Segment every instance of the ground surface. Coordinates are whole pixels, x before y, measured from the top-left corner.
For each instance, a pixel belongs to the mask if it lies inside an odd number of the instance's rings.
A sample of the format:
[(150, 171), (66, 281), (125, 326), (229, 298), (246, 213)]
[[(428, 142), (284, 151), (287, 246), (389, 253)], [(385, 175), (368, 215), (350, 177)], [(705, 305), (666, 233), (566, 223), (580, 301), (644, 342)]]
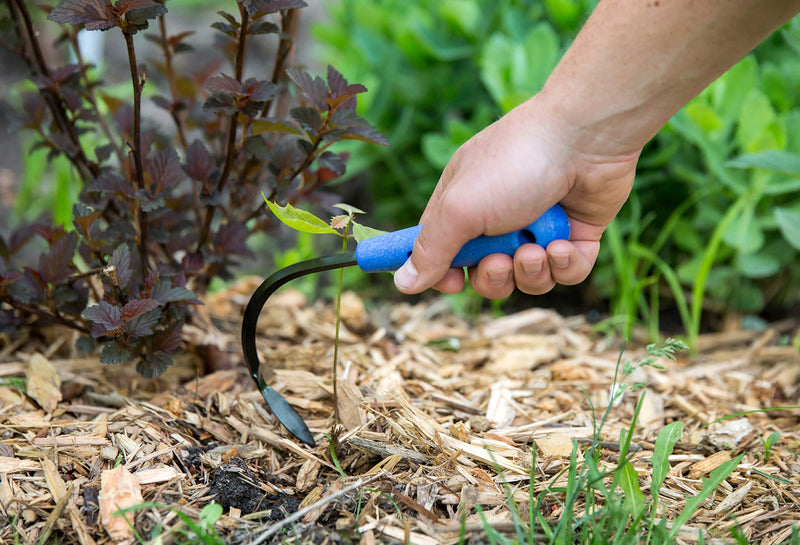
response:
[[(61, 543), (109, 543), (112, 535), (131, 542), (128, 526), (103, 523), (97, 504), (122, 505), (131, 498), (176, 507), (196, 519), (203, 505), (214, 499), (226, 509), (217, 527), (230, 543), (281, 543), (276, 523), (321, 499), (320, 506), (280, 530), (298, 534), (307, 542), (408, 542), (421, 544), (456, 543), (459, 539), (459, 513), (469, 513), (465, 528), (475, 543), (486, 540), (473, 505), (480, 504), (495, 528), (513, 533), (498, 465), (520, 503), (528, 500), (533, 443), (537, 450), (533, 486), (537, 492), (562, 480), (574, 439), (582, 446), (593, 435), (591, 401), (598, 414), (605, 409), (620, 346), (596, 333), (579, 317), (565, 319), (551, 311), (532, 309), (502, 318), (482, 317), (473, 325), (454, 318), (443, 304), (398, 305), (365, 309), (352, 293), (345, 299), (338, 393), (341, 430), (336, 458), (347, 477), (336, 470), (329, 446), (333, 409), (331, 366), (334, 315), (330, 306), (307, 304), (297, 292), (281, 292), (263, 313), (259, 342), (263, 358), (275, 372), (270, 382), (299, 410), (317, 439), (317, 448), (303, 446), (277, 425), (241, 364), (238, 341), (240, 308), (255, 285), (246, 281), (209, 301), (202, 310), (210, 325), (186, 328), (183, 351), (174, 368), (154, 382), (136, 376), (132, 366), (109, 367), (73, 351), (71, 333), (55, 329), (36, 339), (25, 332), (0, 339), (0, 461), (0, 543), (36, 543), (46, 534)], [(799, 324), (787, 321), (762, 331), (742, 331), (701, 337), (698, 355), (664, 362), (665, 370), (642, 369), (628, 381), (649, 383), (634, 442), (641, 448), (631, 459), (647, 497), (653, 442), (665, 424), (680, 419), (686, 428), (670, 460), (672, 467), (660, 496), (663, 515), (672, 518), (701, 486), (701, 478), (737, 453), (747, 453), (738, 467), (681, 531), (682, 541), (696, 542), (699, 527), (708, 542), (723, 539), (737, 522), (750, 542), (770, 545), (786, 541), (800, 514), (800, 411), (788, 410), (750, 414), (713, 423), (715, 419), (748, 410), (800, 404), (800, 353), (791, 345)], [(613, 409), (603, 432), (603, 458), (613, 468), (620, 428), (629, 426), (638, 390)], [(173, 511), (163, 506), (137, 512), (134, 527), (145, 537), (156, 527), (173, 528), (180, 522)], [(762, 441), (776, 431), (781, 435), (766, 460)], [(623, 358), (636, 360), (644, 351), (631, 342)], [(234, 368), (203, 374), (203, 368), (228, 364)], [(547, 517), (558, 516), (557, 504), (545, 504)]]

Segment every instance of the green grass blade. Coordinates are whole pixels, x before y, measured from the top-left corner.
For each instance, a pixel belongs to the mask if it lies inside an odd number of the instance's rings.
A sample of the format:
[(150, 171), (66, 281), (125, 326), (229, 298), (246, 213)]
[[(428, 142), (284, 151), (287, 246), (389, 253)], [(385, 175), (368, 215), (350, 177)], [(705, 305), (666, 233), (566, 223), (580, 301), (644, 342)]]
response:
[(634, 520), (638, 518), (644, 509), (644, 497), (638, 482), (638, 475), (634, 467), (628, 462), (616, 471), (619, 475), (619, 485), (624, 493), (624, 504), (626, 509)]
[(714, 230), (705, 251), (697, 274), (692, 292), (691, 309), (691, 328), (688, 332), (690, 347), (695, 350), (700, 327), (700, 321), (702, 313), (706, 282), (716, 259), (724, 234), (732, 222), (749, 202), (749, 198), (745, 195), (736, 200), (723, 217)]
[(670, 537), (676, 537), (682, 525), (686, 523), (693, 515), (700, 504), (712, 494), (717, 488), (733, 471), (737, 467), (744, 455), (744, 452), (737, 457), (722, 464), (712, 471), (708, 479), (703, 479), (703, 485), (701, 491), (696, 495), (688, 499), (681, 514), (675, 519), (673, 527), (670, 533)]
[(659, 433), (655, 443), (653, 456), (651, 460), (653, 464), (651, 491), (654, 508), (658, 501), (658, 495), (662, 484), (670, 468), (668, 459), (681, 435), (683, 428), (683, 422), (673, 422), (664, 427)]

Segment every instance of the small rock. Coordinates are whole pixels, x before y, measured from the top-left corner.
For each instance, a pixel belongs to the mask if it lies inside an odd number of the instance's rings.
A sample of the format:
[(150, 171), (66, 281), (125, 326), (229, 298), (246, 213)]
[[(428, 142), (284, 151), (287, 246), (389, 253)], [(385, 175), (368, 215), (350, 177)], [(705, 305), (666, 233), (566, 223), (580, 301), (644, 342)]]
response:
[(719, 448), (726, 448), (729, 446), (736, 446), (741, 440), (752, 432), (754, 428), (747, 418), (739, 418), (741, 419), (729, 420), (715, 423), (710, 425), (708, 429), (708, 441)]

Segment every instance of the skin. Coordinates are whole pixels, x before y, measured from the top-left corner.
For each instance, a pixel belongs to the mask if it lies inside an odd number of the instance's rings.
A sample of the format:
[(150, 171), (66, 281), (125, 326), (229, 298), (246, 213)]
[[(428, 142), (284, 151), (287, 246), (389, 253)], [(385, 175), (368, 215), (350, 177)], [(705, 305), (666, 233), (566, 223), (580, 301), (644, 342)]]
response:
[(398, 290), (415, 294), (432, 287), (448, 294), (462, 290), (465, 282), (462, 269), (449, 269), (449, 263), (464, 243), (480, 235), (496, 235), (523, 228), (554, 204), (560, 202), (569, 216), (572, 230), (570, 241), (553, 241), (546, 249), (536, 244), (524, 244), (513, 257), (497, 254), (488, 256), (468, 274), (472, 286), (482, 297), (506, 298), (515, 288), (530, 294), (544, 294), (557, 283), (571, 285), (583, 282), (595, 264), (602, 234), (629, 196), (642, 147), (684, 105), (800, 9), (800, 0), (602, 0), (539, 93), (461, 145), (445, 169), (420, 220), (423, 226), (409, 261), (394, 275)]

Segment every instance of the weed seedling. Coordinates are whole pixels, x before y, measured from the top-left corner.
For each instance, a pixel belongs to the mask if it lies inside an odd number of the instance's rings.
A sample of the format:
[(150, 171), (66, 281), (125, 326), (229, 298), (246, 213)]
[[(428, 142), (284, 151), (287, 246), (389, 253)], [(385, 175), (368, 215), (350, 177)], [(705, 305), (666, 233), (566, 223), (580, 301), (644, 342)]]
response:
[[(632, 544), (671, 544), (676, 542), (678, 531), (695, 513), (699, 507), (736, 468), (743, 454), (719, 466), (703, 481), (700, 492), (686, 500), (683, 508), (670, 527), (658, 511), (660, 492), (670, 469), (669, 458), (683, 430), (683, 422), (671, 422), (659, 432), (653, 448), (650, 498), (645, 498), (639, 483), (639, 475), (631, 462), (632, 438), (644, 398), (644, 392), (639, 396), (630, 425), (620, 431), (618, 462), (613, 469), (602, 469), (600, 435), (616, 397), (642, 386), (627, 386), (624, 382), (631, 372), (644, 366), (658, 368), (656, 357), (675, 358), (675, 353), (688, 349), (684, 342), (668, 339), (664, 344), (647, 346), (648, 357), (640, 361), (622, 364), (622, 350), (618, 359), (611, 399), (602, 417), (595, 424), (594, 437), (589, 447), (583, 452), (584, 461), (579, 463), (579, 444), (574, 440), (568, 466), (547, 483), (537, 495), (535, 475), (536, 451), (534, 447), (529, 486), (527, 521), (521, 518), (522, 511), (516, 503), (509, 485), (503, 477), (501, 467), (495, 466), (505, 490), (517, 539), (512, 541), (492, 527), (481, 509), (476, 509), (489, 543), (504, 544), (516, 543), (557, 545), (606, 543), (615, 545)], [(556, 503), (557, 520), (548, 520), (543, 508)]]

